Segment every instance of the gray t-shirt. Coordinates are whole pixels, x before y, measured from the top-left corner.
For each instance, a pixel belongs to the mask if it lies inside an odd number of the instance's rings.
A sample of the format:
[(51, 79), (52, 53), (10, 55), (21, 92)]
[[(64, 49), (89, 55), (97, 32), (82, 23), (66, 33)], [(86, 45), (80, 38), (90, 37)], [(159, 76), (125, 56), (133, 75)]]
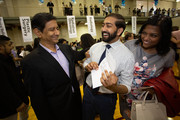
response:
[(171, 50), (164, 56), (161, 56), (157, 54), (150, 54), (146, 53), (140, 45), (136, 45), (135, 42), (138, 40), (130, 40), (125, 43), (125, 46), (129, 48), (132, 53), (134, 54), (135, 60), (134, 73), (134, 77), (133, 84), (140, 84), (135, 87), (140, 87), (143, 83), (144, 81), (149, 79), (152, 78), (159, 76), (164, 68), (167, 68), (172, 67), (175, 59), (175, 53), (173, 49), (169, 49)]

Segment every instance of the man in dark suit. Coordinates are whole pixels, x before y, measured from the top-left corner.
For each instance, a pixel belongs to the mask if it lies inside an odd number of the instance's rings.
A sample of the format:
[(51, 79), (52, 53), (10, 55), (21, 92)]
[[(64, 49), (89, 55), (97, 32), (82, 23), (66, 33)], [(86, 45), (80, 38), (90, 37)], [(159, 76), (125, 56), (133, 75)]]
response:
[(10, 40), (10, 38), (3, 35), (0, 35), (0, 120), (17, 120), (17, 112), (21, 112), (19, 117), (23, 119), (24, 120), (28, 118), (27, 114), (26, 113), (28, 107), (29, 101), (28, 96), (23, 83), (21, 79), (20, 78), (20, 73), (16, 67), (12, 57), (11, 56), (11, 51), (13, 47), (12, 43)]
[(51, 0), (47, 3), (47, 7), (49, 7), (49, 13), (53, 15), (53, 11), (54, 3), (53, 5), (52, 0)]
[(77, 52), (72, 50), (70, 46), (66, 45), (58, 44), (58, 38), (60, 33), (58, 25), (55, 17), (48, 13), (38, 13), (33, 17), (31, 22), (33, 31), (37, 36), (40, 40), (39, 46), (23, 59), (22, 63), (23, 69), (23, 75), (26, 88), (27, 86), (28, 91), (31, 101), (32, 106), (38, 119), (41, 120), (70, 120), (74, 119), (81, 120), (81, 113), (82, 115), (81, 106), (81, 98), (80, 93), (79, 84), (76, 78), (75, 71), (75, 61), (85, 58), (85, 51)]

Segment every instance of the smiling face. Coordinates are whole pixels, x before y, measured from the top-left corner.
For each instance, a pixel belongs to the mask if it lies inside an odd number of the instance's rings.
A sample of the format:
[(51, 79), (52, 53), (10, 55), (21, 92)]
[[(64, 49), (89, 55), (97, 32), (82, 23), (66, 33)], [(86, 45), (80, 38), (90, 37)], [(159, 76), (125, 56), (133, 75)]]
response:
[(120, 35), (122, 31), (122, 28), (117, 29), (116, 24), (115, 26), (115, 22), (118, 20), (116, 18), (112, 17), (109, 17), (105, 18), (105, 19), (102, 25), (102, 29), (101, 29), (103, 41), (108, 43), (112, 43), (118, 40)]
[(47, 22), (43, 31), (44, 32), (38, 31), (39, 33), (37, 35), (41, 40), (40, 41), (41, 43), (46, 44), (54, 45), (54, 44), (58, 43), (58, 38), (60, 34), (59, 28), (57, 23), (56, 20), (52, 20), (48, 22)]
[(160, 28), (158, 26), (148, 25), (144, 28), (144, 29), (141, 34), (142, 43), (142, 47), (146, 50), (156, 50), (156, 47), (160, 40), (161, 36)]

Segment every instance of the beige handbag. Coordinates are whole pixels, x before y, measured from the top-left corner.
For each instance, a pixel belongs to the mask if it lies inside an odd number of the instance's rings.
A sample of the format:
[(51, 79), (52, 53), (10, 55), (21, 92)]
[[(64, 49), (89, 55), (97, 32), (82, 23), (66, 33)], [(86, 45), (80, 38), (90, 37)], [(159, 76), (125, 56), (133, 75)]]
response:
[[(156, 96), (154, 93), (152, 100), (146, 100), (147, 94), (148, 96), (149, 90), (148, 92), (144, 91), (146, 92), (143, 92), (141, 96), (144, 96), (144, 98), (140, 100), (134, 100), (132, 101), (131, 114), (131, 120), (167, 120), (167, 116), (166, 109), (165, 105), (159, 102), (158, 101)], [(145, 97), (144, 95), (145, 93)]]

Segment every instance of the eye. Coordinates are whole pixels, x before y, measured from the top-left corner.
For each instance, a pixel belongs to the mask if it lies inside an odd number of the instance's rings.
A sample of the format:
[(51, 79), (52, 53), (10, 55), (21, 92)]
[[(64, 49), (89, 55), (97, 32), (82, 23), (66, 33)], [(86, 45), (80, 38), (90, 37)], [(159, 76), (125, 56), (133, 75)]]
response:
[(147, 35), (147, 33), (146, 32), (142, 32), (141, 35)]
[(104, 25), (106, 24), (102, 24), (102, 27), (106, 26)]
[(111, 26), (113, 25), (108, 24), (107, 23), (107, 28), (113, 27)]
[(158, 37), (158, 34), (150, 34), (150, 37), (154, 38)]
[(57, 27), (56, 30), (59, 30), (61, 28)]
[(49, 28), (49, 31), (54, 31), (56, 29), (54, 28)]

